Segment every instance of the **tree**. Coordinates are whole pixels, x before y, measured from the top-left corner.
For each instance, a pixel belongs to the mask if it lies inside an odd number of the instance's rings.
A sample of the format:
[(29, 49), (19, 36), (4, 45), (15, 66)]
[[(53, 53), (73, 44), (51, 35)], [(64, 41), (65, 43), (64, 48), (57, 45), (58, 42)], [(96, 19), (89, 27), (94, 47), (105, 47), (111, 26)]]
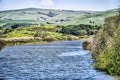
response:
[(87, 35), (87, 31), (85, 30), (80, 30), (79, 32), (79, 36), (82, 36)]

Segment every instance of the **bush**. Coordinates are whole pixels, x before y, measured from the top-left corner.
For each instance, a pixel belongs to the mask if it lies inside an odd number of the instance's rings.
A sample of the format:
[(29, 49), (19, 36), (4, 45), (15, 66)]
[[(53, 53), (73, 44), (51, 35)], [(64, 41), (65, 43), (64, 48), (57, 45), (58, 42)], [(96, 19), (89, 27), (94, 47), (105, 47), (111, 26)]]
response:
[(84, 41), (82, 44), (83, 49), (86, 50), (90, 50), (90, 48), (91, 42), (87, 41)]
[(96, 34), (99, 29), (100, 29), (100, 26), (94, 25), (96, 26), (89, 25), (81, 24), (79, 25), (74, 25), (62, 26), (62, 29), (60, 31), (61, 33), (66, 34), (71, 34), (77, 36), (90, 35)]
[(87, 35), (87, 31), (85, 30), (80, 30), (79, 33), (80, 37), (81, 36)]
[(98, 68), (107, 72), (112, 75), (120, 75), (120, 15), (112, 17), (110, 17), (106, 19), (105, 20), (105, 24), (104, 26), (95, 37), (95, 39), (93, 43), (92, 49), (92, 53), (93, 57), (97, 60), (96, 61), (94, 65)]

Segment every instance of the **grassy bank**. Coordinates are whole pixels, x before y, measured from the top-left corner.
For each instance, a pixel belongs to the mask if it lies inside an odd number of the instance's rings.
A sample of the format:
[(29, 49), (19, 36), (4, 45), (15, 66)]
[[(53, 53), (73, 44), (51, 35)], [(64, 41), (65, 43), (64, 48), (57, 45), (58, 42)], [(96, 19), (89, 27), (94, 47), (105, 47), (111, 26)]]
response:
[(53, 41), (70, 40), (78, 40), (84, 38), (85, 38), (90, 35), (94, 34), (98, 33), (97, 32), (101, 27), (102, 26), (92, 25), (87, 25), (83, 24), (75, 25), (69, 25), (65, 26), (57, 25), (50, 24), (44, 25), (37, 25), (33, 24), (21, 23), (16, 23), (12, 24), (7, 24), (0, 27), (0, 40), (5, 43), (7, 44), (10, 43), (18, 43), (16, 44), (23, 43), (40, 42), (46, 41), (47, 42)]
[[(77, 40), (85, 38), (89, 35), (87, 34), (94, 34), (94, 30), (96, 34), (96, 32), (99, 28), (99, 26), (93, 26), (81, 24), (82, 25), (71, 25), (67, 26), (53, 25), (52, 24), (46, 25), (37, 25), (25, 24), (21, 23), (23, 24), (11, 24), (11, 26), (7, 27), (9, 25), (5, 25), (0, 28), (0, 41), (1, 41), (6, 44), (8, 45), (8, 44), (12, 45), (16, 45), (24, 43), (28, 43), (41, 42), (48, 42), (55, 41), (70, 40)], [(87, 26), (84, 28), (82, 27)], [(87, 27), (88, 26), (90, 27)], [(91, 30), (88, 30), (89, 29)]]
[[(22, 37), (8, 38), (4, 38), (0, 39), (0, 49), (1, 49), (6, 46), (11, 46), (16, 45), (25, 44), (28, 43), (26, 44), (31, 43), (38, 43), (49, 42), (56, 41), (69, 40), (77, 40), (80, 38), (73, 36), (68, 36), (70, 37), (62, 36), (62, 40), (61, 38), (47, 38), (33, 37)], [(63, 37), (64, 37), (64, 38), (63, 39)]]
[(111, 75), (118, 75), (119, 77), (120, 73), (120, 13), (119, 15), (112, 17), (106, 18), (105, 20), (105, 24), (104, 26), (95, 37), (94, 41), (93, 42), (91, 50), (92, 50), (92, 55), (96, 61), (95, 60), (94, 66), (98, 69), (105, 71)]

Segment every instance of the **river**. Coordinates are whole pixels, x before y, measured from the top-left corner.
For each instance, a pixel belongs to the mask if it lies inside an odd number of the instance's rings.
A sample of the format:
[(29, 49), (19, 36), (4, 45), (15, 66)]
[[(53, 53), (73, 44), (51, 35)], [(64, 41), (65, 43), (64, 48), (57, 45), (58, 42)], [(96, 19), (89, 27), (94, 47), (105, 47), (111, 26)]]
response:
[(78, 40), (79, 41), (63, 41), (47, 43), (29, 44), (20, 45), (16, 46), (7, 47), (1, 50), (0, 53), (0, 78), (4, 80), (114, 80), (114, 78), (102, 72), (95, 70), (95, 69), (92, 64), (93, 64), (94, 60), (91, 57), (91, 55), (89, 51), (86, 51), (82, 49), (82, 41)]

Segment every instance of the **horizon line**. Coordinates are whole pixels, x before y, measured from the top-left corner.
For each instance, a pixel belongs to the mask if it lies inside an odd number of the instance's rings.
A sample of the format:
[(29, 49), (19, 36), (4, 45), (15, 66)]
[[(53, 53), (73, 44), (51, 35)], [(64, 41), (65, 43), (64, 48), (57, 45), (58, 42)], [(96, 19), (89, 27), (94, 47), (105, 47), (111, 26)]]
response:
[(0, 10), (0, 12), (3, 11), (11, 11), (18, 10), (31, 9), (44, 9), (49, 10), (47, 9), (54, 10), (59, 10), (63, 11), (61, 10), (70, 11), (97, 11), (95, 12), (99, 11), (97, 12), (102, 11), (106, 11), (115, 9), (119, 9), (120, 8), (115, 8), (104, 10), (98, 10), (100, 11), (96, 10), (84, 10), (80, 9), (82, 10), (78, 10), (66, 9), (60, 9), (48, 8), (43, 8), (31, 7), (27, 7), (29, 8), (24, 8), (12, 9)]

